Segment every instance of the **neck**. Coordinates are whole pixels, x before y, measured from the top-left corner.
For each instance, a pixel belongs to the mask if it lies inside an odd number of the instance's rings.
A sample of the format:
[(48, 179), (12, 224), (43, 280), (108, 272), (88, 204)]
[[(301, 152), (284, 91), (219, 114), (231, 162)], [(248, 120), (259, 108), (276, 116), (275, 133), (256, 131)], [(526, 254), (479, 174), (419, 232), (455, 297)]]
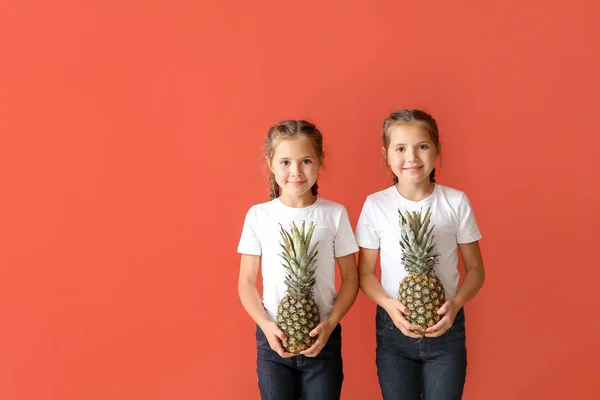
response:
[(436, 185), (428, 180), (414, 184), (400, 183), (395, 184), (396, 188), (401, 195), (408, 200), (413, 201), (420, 201), (428, 197), (432, 194)]
[(302, 196), (290, 196), (282, 193), (279, 198), (281, 202), (285, 205), (289, 207), (296, 208), (304, 208), (309, 206), (315, 203), (318, 198), (311, 193), (307, 193)]

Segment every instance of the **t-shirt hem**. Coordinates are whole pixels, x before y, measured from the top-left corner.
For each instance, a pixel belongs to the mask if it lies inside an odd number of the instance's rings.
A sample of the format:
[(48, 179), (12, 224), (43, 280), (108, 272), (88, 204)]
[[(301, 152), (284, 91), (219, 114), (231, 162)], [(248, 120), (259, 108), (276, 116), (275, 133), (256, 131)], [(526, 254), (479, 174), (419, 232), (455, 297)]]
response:
[(352, 254), (353, 254), (359, 251), (358, 247), (354, 247), (346, 249), (343, 251), (335, 251), (335, 255), (334, 256), (336, 259), (342, 257)]
[(361, 248), (376, 250), (380, 248), (379, 244), (375, 244), (365, 243), (362, 244), (360, 243), (358, 244), (359, 248), (363, 247)]
[(466, 244), (475, 242), (481, 239), (482, 237), (482, 235), (475, 235), (471, 237), (461, 238), (461, 240), (457, 240), (457, 244)]
[(261, 256), (262, 254), (260, 251), (258, 252), (254, 250), (243, 249), (239, 249), (238, 248), (237, 253), (241, 254), (250, 255), (254, 255)]

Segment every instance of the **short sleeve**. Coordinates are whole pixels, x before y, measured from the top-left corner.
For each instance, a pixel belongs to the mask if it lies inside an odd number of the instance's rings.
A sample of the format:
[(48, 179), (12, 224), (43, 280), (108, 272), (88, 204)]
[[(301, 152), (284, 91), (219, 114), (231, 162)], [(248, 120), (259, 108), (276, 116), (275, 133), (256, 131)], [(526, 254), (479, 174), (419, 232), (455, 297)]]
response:
[(255, 207), (253, 206), (247, 213), (244, 223), (241, 236), (238, 247), (237, 252), (242, 254), (255, 255), (261, 255), (262, 253), (261, 244), (257, 234), (257, 220)]
[(374, 224), (371, 201), (368, 197), (364, 204), (357, 224), (356, 235), (358, 246), (368, 249), (379, 249), (380, 245), (380, 240)]
[(466, 195), (463, 194), (462, 200), (459, 206), (458, 213), (459, 221), (457, 231), (457, 243), (462, 244), (474, 242), (482, 238), (471, 205)]
[(334, 240), (334, 256), (337, 258), (342, 257), (357, 252), (358, 248), (346, 209), (343, 206), (336, 234)]

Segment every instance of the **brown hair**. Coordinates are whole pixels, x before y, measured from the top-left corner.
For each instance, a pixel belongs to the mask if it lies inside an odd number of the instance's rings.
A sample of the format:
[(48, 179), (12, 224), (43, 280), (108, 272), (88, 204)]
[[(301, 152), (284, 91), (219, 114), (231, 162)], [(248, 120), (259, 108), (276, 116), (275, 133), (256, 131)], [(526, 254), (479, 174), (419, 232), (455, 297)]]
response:
[[(416, 109), (410, 110), (406, 109), (402, 109), (393, 112), (384, 120), (382, 128), (382, 137), (383, 145), (386, 151), (386, 160), (387, 158), (387, 153), (390, 143), (391, 130), (397, 125), (414, 123), (418, 124), (427, 131), (439, 155), (441, 152), (441, 147), (439, 139), (439, 133), (437, 124), (434, 118), (426, 112)], [(435, 167), (430, 174), (430, 181), (435, 184)], [(398, 178), (394, 173), (394, 184), (398, 183)]]
[[(303, 136), (310, 139), (320, 164), (322, 164), (324, 156), (321, 132), (310, 122), (303, 120), (287, 120), (279, 122), (270, 128), (267, 135), (265, 145), (265, 154), (271, 163), (275, 149), (274, 142), (278, 139), (285, 139)], [(269, 177), (271, 185), (270, 190), (270, 197), (272, 200), (280, 196), (280, 188), (276, 181), (274, 174), (271, 172)], [(318, 186), (316, 182), (311, 188), (312, 195), (317, 196), (318, 192)]]

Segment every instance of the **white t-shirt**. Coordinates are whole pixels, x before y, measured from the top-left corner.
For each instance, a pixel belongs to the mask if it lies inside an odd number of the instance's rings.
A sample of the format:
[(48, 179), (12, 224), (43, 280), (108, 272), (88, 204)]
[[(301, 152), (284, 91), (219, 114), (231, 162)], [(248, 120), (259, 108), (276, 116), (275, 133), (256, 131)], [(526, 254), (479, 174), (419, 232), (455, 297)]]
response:
[(263, 304), (270, 319), (276, 322), (276, 314), (279, 303), (286, 294), (285, 270), (281, 262), (282, 245), (281, 226), (289, 232), (293, 221), (300, 230), (304, 220), (307, 229), (312, 221), (315, 227), (309, 248), (317, 244), (318, 248), (315, 277), (316, 281), (314, 289), (315, 300), (319, 307), (321, 320), (327, 318), (336, 298), (335, 279), (335, 259), (358, 251), (358, 249), (345, 206), (319, 197), (314, 204), (305, 208), (293, 208), (285, 205), (277, 198), (269, 202), (252, 206), (247, 213), (238, 248), (238, 253), (261, 256), (263, 287)]
[(431, 218), (430, 227), (433, 226), (434, 241), (439, 255), (439, 262), (435, 267), (435, 273), (442, 281), (447, 299), (453, 298), (457, 292), (460, 275), (457, 268), (458, 260), (458, 244), (476, 242), (481, 236), (470, 203), (464, 192), (437, 184), (429, 197), (417, 202), (404, 198), (394, 186), (368, 196), (365, 202), (357, 225), (356, 238), (359, 246), (368, 249), (380, 249), (381, 281), (384, 290), (390, 298), (398, 299), (399, 283), (407, 274), (401, 260), (402, 252), (400, 244), (401, 234), (398, 210), (412, 212), (431, 207)]

